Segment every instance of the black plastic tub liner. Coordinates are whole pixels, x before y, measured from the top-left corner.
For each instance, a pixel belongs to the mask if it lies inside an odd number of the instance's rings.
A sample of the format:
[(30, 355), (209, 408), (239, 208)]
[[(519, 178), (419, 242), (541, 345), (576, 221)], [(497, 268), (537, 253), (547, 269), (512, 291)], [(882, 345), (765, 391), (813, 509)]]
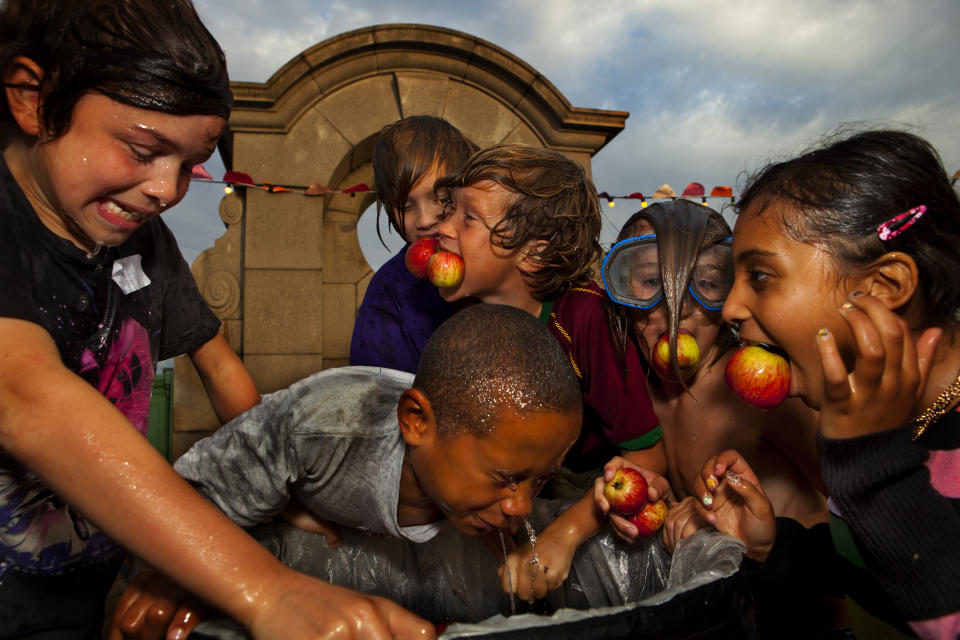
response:
[[(421, 545), (352, 530), (341, 530), (342, 544), (333, 550), (321, 536), (278, 523), (258, 527), (250, 532), (288, 566), (333, 583), (392, 600), (444, 628), (442, 638), (542, 639), (547, 640), (725, 638), (751, 637), (748, 599), (740, 566), (745, 547), (740, 541), (707, 528), (681, 542), (672, 556), (657, 536), (630, 546), (608, 531), (598, 534), (578, 549), (565, 585), (530, 606), (503, 593), (497, 572), (500, 562), (481, 540), (461, 535), (449, 522), (434, 539)], [(191, 640), (237, 640), (248, 637), (237, 624), (224, 620), (203, 620), (190, 636)], [(529, 521), (538, 532), (567, 506), (567, 502), (537, 500)]]
[[(441, 637), (447, 640), (462, 638), (500, 640), (691, 640), (699, 639), (740, 640), (755, 637), (755, 627), (751, 616), (749, 599), (745, 595), (743, 574), (739, 571), (734, 574), (677, 594), (665, 602), (586, 610), (583, 618), (556, 622), (553, 617), (541, 624), (509, 627), (507, 622), (490, 621), (485, 625), (477, 625), (474, 633), (469, 625), (454, 626)], [(514, 624), (520, 623), (527, 615), (518, 617)], [(499, 630), (494, 628), (498, 623), (505, 627)]]

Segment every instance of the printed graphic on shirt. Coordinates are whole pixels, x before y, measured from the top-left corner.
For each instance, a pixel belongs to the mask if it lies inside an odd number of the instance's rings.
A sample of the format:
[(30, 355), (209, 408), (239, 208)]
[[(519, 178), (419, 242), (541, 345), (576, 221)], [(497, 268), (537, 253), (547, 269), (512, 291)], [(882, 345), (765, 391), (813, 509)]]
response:
[(120, 410), (143, 435), (147, 435), (149, 416), (149, 406), (154, 375), (148, 334), (146, 329), (130, 317), (123, 322), (115, 340), (111, 345), (107, 357), (100, 367), (97, 389)]
[[(12, 564), (27, 572), (55, 573), (68, 567), (111, 559), (123, 553), (114, 543), (48, 489), (36, 475), (0, 451), (0, 519), (5, 525), (0, 532), (0, 575)], [(117, 407), (142, 434), (146, 435), (149, 418), (149, 405), (154, 375), (147, 330), (131, 317), (122, 322), (105, 352), (107, 356), (98, 365), (95, 352), (88, 347), (81, 357), (84, 377), (97, 380), (97, 389)]]

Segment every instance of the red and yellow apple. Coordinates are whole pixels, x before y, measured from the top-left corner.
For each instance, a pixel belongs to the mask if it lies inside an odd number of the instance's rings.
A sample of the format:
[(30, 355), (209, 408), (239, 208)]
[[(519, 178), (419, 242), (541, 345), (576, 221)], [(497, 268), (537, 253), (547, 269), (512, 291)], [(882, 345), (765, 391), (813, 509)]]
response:
[(664, 500), (658, 500), (654, 502), (649, 502), (638, 512), (629, 519), (630, 523), (637, 527), (639, 537), (648, 537), (656, 533), (662, 526), (666, 518), (668, 512), (668, 508)]
[(633, 468), (623, 467), (616, 470), (612, 479), (605, 484), (603, 492), (605, 498), (613, 511), (626, 516), (630, 516), (641, 510), (648, 501), (648, 484), (643, 474)]
[(435, 286), (439, 288), (453, 287), (458, 285), (462, 282), (464, 274), (464, 262), (458, 254), (451, 252), (440, 250), (428, 258), (426, 271), (429, 281)]
[(405, 255), (405, 263), (408, 270), (414, 275), (419, 278), (425, 278), (427, 275), (427, 265), (429, 258), (437, 252), (439, 248), (439, 240), (434, 236), (424, 236), (411, 243), (407, 249)]
[(766, 345), (745, 345), (735, 351), (725, 367), (725, 380), (730, 389), (745, 402), (761, 409), (770, 409), (782, 403), (789, 394), (791, 378), (789, 361), (766, 346)]
[[(677, 360), (681, 377), (686, 378), (699, 368), (701, 353), (696, 339), (689, 331), (680, 329), (677, 336)], [(652, 350), (652, 365), (660, 377), (669, 381), (677, 381), (677, 376), (670, 357), (669, 332), (660, 336)]]

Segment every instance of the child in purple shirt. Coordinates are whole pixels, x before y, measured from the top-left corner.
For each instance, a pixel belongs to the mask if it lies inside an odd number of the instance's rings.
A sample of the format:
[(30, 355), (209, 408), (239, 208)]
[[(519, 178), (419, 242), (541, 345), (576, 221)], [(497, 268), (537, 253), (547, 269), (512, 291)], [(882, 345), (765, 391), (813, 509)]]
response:
[[(442, 208), (434, 193), (433, 185), (438, 178), (455, 169), (469, 157), (475, 148), (457, 129), (444, 120), (431, 116), (409, 116), (382, 129), (374, 153), (373, 164), (377, 198), (377, 214), (386, 209), (392, 227), (410, 244), (422, 236), (435, 235)], [(432, 284), (409, 273), (405, 265), (406, 245), (373, 275), (358, 312), (351, 341), (350, 364), (383, 367), (415, 373), (421, 352), (432, 333), (458, 307), (443, 300)]]

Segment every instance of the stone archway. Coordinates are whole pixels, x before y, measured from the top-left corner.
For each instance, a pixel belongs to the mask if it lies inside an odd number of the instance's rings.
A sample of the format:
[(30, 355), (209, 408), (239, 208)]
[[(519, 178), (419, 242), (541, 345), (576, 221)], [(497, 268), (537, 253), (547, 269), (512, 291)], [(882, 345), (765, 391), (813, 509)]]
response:
[[(580, 163), (590, 174), (590, 158), (622, 129), (628, 113), (572, 107), (554, 86), (527, 63), (493, 44), (461, 32), (433, 26), (398, 24), (362, 28), (321, 42), (293, 58), (265, 83), (233, 82), (235, 105), (222, 146), (228, 167), (250, 174), (257, 183), (305, 185), (317, 182), (338, 190), (361, 182), (372, 184), (371, 155), (380, 128), (407, 115), (428, 114), (444, 117), (480, 147), (506, 142), (519, 142), (555, 148)], [(347, 364), (354, 317), (372, 273), (359, 247), (355, 223), (373, 200), (372, 194), (309, 196), (248, 190), (225, 197), (219, 211), (228, 230), (192, 266), (201, 290), (223, 322), (223, 333), (251, 372), (261, 392), (272, 392), (318, 370)], [(218, 427), (216, 419), (189, 359), (179, 357), (175, 363), (173, 455), (178, 455), (194, 441)]]

